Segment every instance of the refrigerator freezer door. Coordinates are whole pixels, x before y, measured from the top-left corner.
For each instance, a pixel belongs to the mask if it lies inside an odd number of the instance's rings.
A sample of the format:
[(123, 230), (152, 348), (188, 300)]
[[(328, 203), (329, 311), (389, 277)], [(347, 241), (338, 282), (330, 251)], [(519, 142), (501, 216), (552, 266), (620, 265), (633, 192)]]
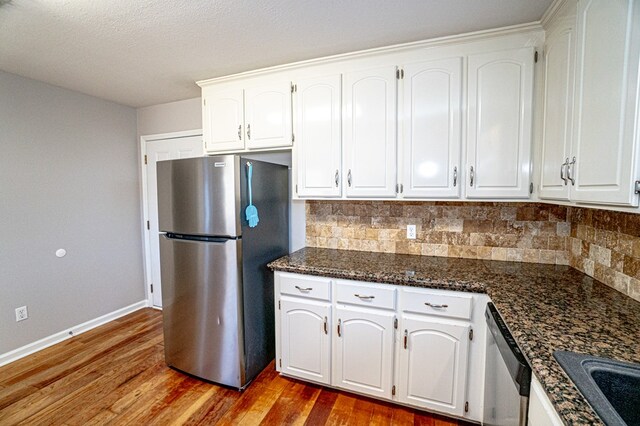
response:
[(220, 239), (215, 242), (207, 242), (169, 238), (163, 234), (160, 241), (165, 356), (167, 364), (185, 372), (207, 380), (238, 388), (245, 385), (245, 372), (243, 346), (242, 277), (240, 269), (241, 261), (241, 239)]
[(231, 236), (241, 235), (240, 212), (240, 196), (238, 170), (239, 158), (232, 155), (163, 161), (157, 163), (157, 175), (159, 231), (190, 235)]

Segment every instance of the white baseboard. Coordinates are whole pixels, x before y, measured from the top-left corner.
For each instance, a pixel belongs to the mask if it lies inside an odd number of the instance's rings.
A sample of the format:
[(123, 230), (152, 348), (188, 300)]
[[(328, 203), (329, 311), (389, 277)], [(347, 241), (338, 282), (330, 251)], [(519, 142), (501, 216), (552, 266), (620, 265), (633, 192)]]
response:
[(109, 313), (75, 326), (69, 328), (49, 336), (6, 353), (0, 355), (0, 367), (24, 357), (85, 332), (123, 316), (148, 306), (147, 300), (143, 300)]

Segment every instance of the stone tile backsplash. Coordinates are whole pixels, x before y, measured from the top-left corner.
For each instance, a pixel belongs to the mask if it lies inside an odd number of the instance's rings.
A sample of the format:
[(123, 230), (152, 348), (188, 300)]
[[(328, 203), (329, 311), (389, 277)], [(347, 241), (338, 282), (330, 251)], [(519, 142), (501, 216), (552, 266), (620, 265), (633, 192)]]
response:
[(571, 266), (633, 298), (640, 301), (640, 214), (627, 213), (570, 207), (568, 211), (568, 218), (571, 224), (571, 232), (568, 242), (569, 258)]
[[(306, 201), (306, 246), (314, 247), (395, 253), (570, 265), (640, 301), (640, 215), (536, 203), (498, 203), (366, 201), (335, 201)], [(417, 225), (417, 239), (411, 240), (406, 239), (406, 227), (409, 223)]]

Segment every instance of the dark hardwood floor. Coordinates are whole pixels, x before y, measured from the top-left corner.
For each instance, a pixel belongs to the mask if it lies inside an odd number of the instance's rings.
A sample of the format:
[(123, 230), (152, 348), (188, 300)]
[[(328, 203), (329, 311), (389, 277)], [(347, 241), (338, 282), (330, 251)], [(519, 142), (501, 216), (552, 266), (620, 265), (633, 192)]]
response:
[(165, 424), (206, 425), (210, 424), (277, 425), (283, 424), (334, 425), (458, 425), (462, 422), (279, 376), (271, 363), (243, 393), (201, 381), (168, 368), (164, 363), (161, 313), (151, 309), (143, 309), (0, 368), (0, 425), (94, 425), (115, 424), (130, 425)]

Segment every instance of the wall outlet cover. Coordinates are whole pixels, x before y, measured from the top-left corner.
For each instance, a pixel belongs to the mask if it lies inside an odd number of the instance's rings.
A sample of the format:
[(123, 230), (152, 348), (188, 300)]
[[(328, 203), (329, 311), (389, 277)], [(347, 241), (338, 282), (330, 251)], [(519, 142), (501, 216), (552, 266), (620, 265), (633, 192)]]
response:
[(416, 229), (416, 225), (407, 225), (407, 239), (416, 239), (417, 233)]
[(23, 306), (15, 309), (16, 321), (17, 322), (25, 320), (28, 318), (28, 314), (27, 307)]

